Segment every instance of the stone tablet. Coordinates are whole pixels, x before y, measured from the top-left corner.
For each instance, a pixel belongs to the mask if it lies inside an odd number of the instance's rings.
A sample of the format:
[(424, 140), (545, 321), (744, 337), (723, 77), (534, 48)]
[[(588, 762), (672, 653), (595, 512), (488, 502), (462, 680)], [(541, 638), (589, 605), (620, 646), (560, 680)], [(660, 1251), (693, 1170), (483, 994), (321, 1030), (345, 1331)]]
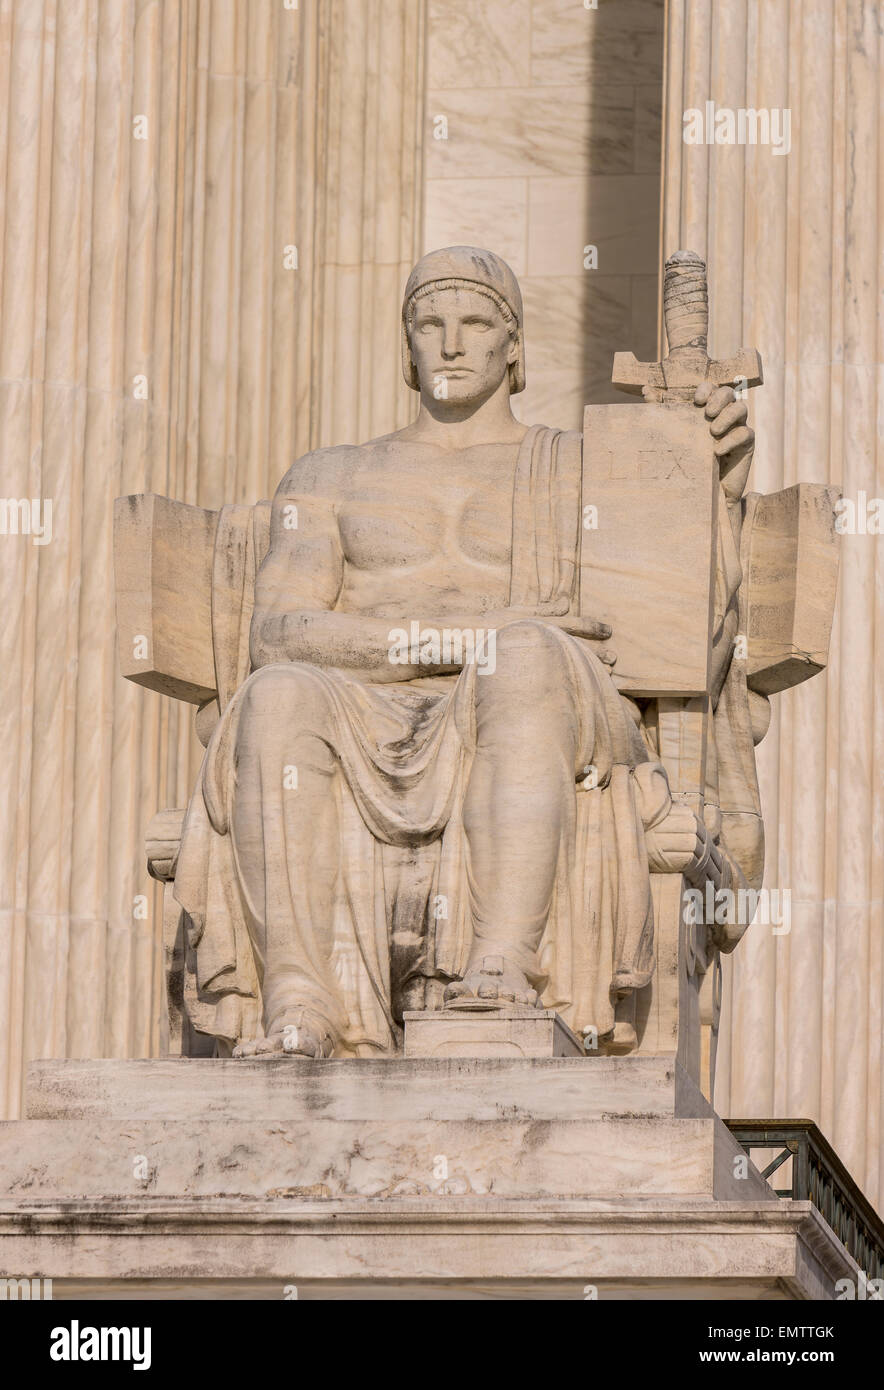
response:
[(627, 695), (694, 696), (707, 691), (719, 483), (703, 412), (690, 405), (647, 402), (638, 410), (632, 405), (587, 406), (584, 415), (581, 552), (580, 557), (580, 612), (611, 623), (615, 684)]

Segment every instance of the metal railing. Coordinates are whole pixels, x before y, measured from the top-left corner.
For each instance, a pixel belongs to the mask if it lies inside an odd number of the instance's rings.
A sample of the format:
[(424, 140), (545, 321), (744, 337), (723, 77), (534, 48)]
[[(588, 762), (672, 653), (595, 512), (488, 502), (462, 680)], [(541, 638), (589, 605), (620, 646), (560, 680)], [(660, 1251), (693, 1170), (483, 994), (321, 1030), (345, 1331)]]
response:
[(731, 1132), (750, 1157), (753, 1149), (781, 1148), (781, 1152), (761, 1171), (766, 1180), (792, 1158), (792, 1188), (775, 1189), (778, 1196), (810, 1201), (820, 1212), (824, 1219), (869, 1279), (884, 1278), (884, 1222), (850, 1175), (834, 1150), (813, 1122), (801, 1119), (788, 1121), (732, 1119), (726, 1122)]

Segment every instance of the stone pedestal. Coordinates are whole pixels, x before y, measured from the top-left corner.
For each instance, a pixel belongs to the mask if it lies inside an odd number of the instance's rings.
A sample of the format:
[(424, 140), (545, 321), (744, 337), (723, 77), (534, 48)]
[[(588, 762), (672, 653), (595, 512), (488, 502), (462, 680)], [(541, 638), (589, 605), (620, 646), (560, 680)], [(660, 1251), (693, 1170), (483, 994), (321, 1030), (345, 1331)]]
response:
[(456, 1057), (519, 1058), (585, 1057), (585, 1050), (581, 1041), (554, 1010), (525, 1007), (506, 1007), (471, 1005), (435, 1011), (409, 1011), (404, 1014), (405, 1032), (404, 1052), (407, 1058)]
[(30, 1066), (26, 1120), (0, 1125), (0, 1268), (19, 1277), (52, 1277), (55, 1296), (220, 1297), (311, 1297), (584, 1297), (588, 1286), (602, 1298), (832, 1298), (836, 1278), (856, 1276), (854, 1265), (811, 1204), (777, 1199), (678, 1064), (667, 1058), (417, 1059), (308, 1062), (284, 1058), (264, 1061), (205, 1060), (42, 1062)]

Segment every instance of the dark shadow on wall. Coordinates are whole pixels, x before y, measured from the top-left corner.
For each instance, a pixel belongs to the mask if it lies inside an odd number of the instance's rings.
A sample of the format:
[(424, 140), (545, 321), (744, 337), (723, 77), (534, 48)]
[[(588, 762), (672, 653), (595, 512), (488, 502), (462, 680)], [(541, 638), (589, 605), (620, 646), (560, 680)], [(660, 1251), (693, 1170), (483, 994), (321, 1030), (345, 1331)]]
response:
[(590, 11), (585, 58), (586, 80), (590, 90), (589, 169), (585, 189), (584, 221), (587, 243), (598, 248), (598, 268), (584, 270), (582, 361), (585, 401), (589, 403), (626, 402), (636, 399), (615, 390), (611, 383), (613, 353), (629, 349), (641, 360), (654, 360), (657, 354), (658, 252), (662, 167), (661, 126), (663, 90), (664, 0), (598, 0), (598, 10)]

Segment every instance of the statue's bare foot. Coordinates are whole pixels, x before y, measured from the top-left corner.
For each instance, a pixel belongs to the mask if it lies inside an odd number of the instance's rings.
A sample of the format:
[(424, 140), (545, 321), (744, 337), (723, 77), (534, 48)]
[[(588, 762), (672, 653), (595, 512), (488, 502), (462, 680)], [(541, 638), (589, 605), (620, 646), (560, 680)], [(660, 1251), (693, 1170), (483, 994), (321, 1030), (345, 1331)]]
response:
[(262, 1038), (240, 1042), (233, 1051), (233, 1058), (278, 1056), (282, 1055), (315, 1059), (326, 1058), (332, 1055), (335, 1045), (334, 1038), (322, 1019), (317, 1015), (299, 1012), (298, 1022), (284, 1023)]
[(536, 990), (531, 987), (523, 971), (501, 955), (482, 957), (470, 964), (463, 979), (453, 983), (445, 989), (445, 1002), (466, 1004), (472, 999), (480, 1002), (523, 1005), (542, 1007)]

